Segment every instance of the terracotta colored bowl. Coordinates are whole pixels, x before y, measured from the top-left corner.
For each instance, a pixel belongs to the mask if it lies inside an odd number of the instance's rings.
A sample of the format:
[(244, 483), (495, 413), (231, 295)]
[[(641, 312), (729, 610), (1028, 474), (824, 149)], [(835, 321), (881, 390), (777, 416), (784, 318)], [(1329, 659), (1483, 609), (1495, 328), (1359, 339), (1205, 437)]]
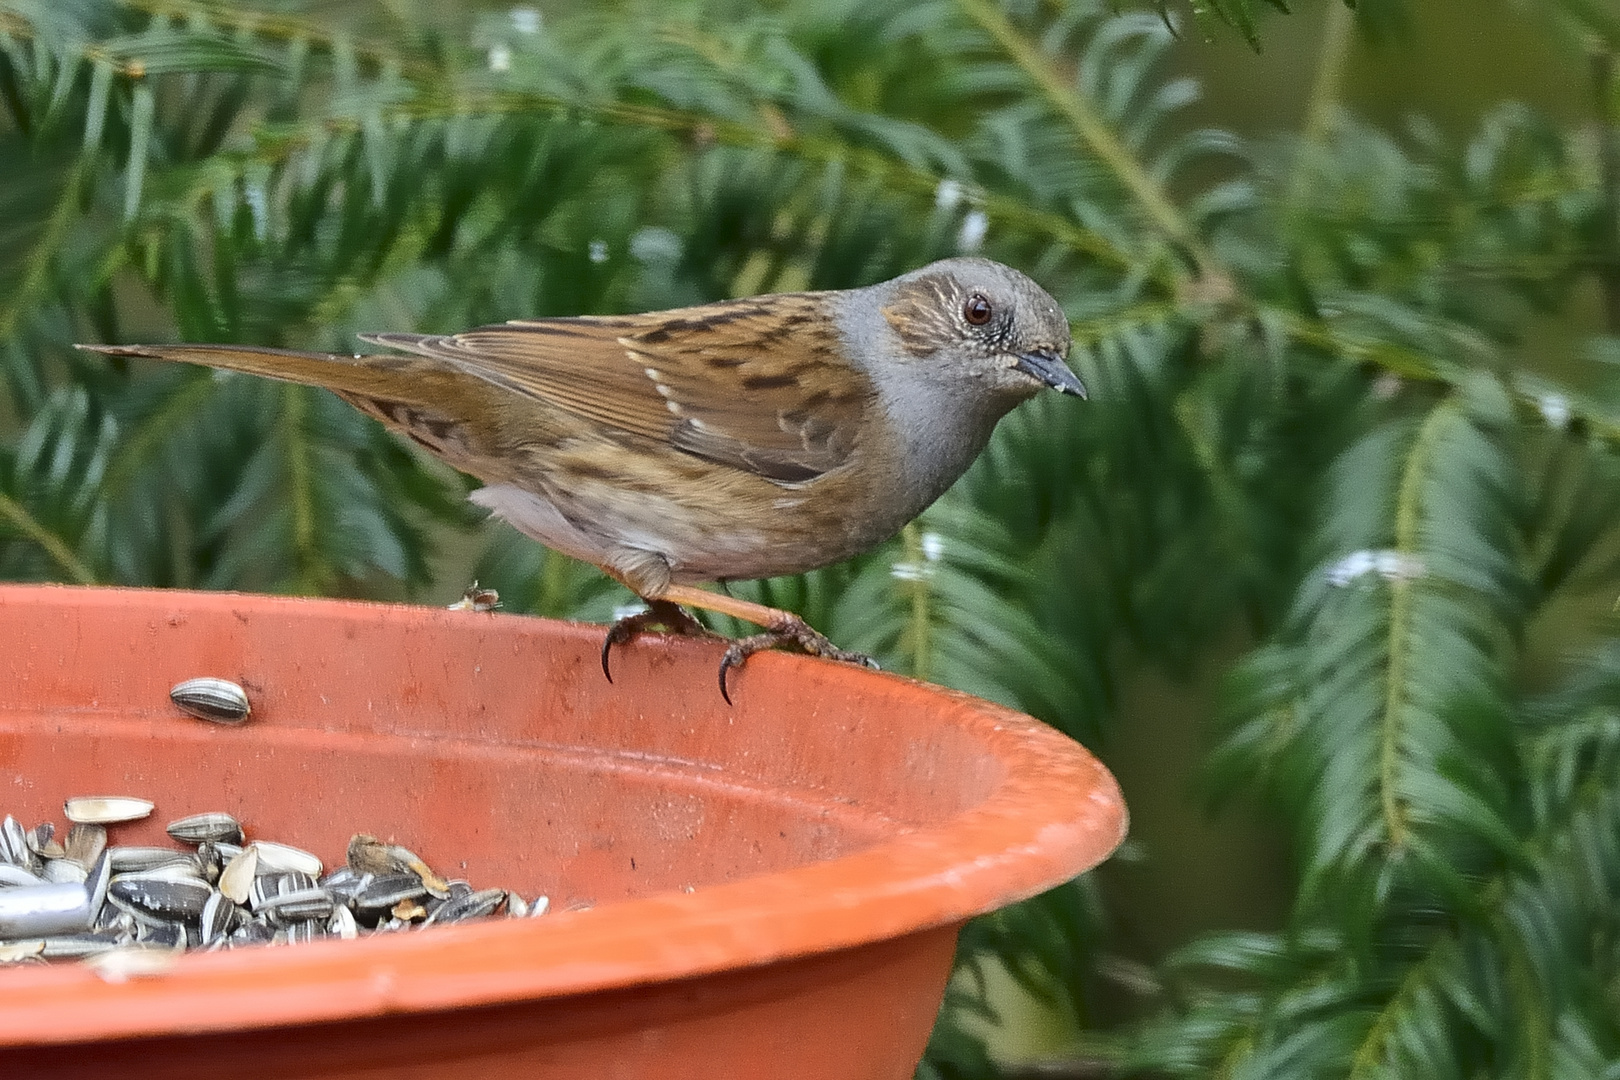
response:
[[(399, 839), (449, 876), (551, 897), (552, 914), (363, 939), (185, 955), (159, 974), (110, 983), (79, 964), (0, 969), (0, 1077), (126, 1077), (611, 1078), (908, 1078), (919, 1057), (941, 1000), (961, 922), (1065, 881), (1103, 859), (1123, 836), (1125, 812), (1112, 777), (1078, 745), (1024, 716), (931, 686), (805, 658), (761, 654), (735, 676), (731, 709), (715, 689), (717, 648), (709, 643), (645, 638), (615, 653), (615, 684), (597, 667), (601, 628), (482, 613), (219, 594), (0, 587), (0, 808), (27, 823), (58, 818), (66, 795), (135, 793), (159, 803), (148, 822), (116, 827), (115, 843), (160, 843), (166, 821), (201, 810), (229, 810), (258, 835), (301, 845), (337, 862), (354, 831)], [(204, 674), (247, 686), (255, 714), (238, 728), (183, 717), (166, 697), (173, 683)]]

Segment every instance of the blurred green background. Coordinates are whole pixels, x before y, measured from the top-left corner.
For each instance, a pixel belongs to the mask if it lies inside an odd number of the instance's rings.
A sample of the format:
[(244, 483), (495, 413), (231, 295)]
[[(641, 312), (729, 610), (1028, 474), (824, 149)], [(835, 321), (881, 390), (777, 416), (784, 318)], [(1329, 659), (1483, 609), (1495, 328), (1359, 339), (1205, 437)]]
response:
[(740, 590), (798, 611), (837, 641), (904, 671), (1022, 707), (1089, 744), (1122, 780), (1133, 833), (1117, 859), (1079, 882), (972, 925), (922, 1076), (1620, 1076), (1620, 656), (1613, 643), (1620, 578), (1620, 335), (1620, 12), (1605, 0), (1318, 0), (716, 2), (475, 4), (0, 0), (0, 574), (7, 578), (334, 594), (446, 604), (475, 576), (512, 610), (605, 620), (629, 595), (466, 507), (468, 484), (320, 391), (72, 352), (71, 341), (207, 340), (350, 350), (357, 330), (445, 331), (522, 316), (647, 310), (763, 291), (860, 285), (966, 250), (1022, 267), (1065, 304), (1091, 402), (1036, 400), (1009, 418), (974, 471), (899, 538), (849, 565)]

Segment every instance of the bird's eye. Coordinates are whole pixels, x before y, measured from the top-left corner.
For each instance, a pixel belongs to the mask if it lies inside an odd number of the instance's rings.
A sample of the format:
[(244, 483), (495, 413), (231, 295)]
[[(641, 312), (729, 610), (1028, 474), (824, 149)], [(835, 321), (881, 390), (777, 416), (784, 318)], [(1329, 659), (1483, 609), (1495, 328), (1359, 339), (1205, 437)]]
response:
[(965, 320), (972, 325), (981, 326), (989, 322), (992, 315), (992, 306), (989, 300), (981, 294), (975, 293), (968, 297), (964, 304), (963, 313)]

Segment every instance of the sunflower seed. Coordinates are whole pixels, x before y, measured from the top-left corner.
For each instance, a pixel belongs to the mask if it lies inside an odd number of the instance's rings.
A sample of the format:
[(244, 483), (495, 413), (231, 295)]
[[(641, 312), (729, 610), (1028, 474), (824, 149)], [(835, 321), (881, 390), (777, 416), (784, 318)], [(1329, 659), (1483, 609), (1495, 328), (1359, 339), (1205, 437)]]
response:
[(240, 843), (243, 838), (242, 828), (238, 821), (229, 814), (221, 812), (206, 812), (188, 816), (169, 823), (166, 830), (170, 837), (183, 843), (201, 844), (207, 842)]
[(0, 888), (38, 885), (47, 883), (45, 879), (20, 866), (16, 866), (9, 863), (0, 863)]
[(257, 873), (259, 858), (259, 848), (255, 845), (245, 849), (227, 862), (220, 875), (218, 883), (219, 890), (236, 904), (246, 904)]
[(118, 929), (132, 933), (137, 940), (146, 940), (152, 930), (168, 925), (165, 920), (112, 893), (109, 888), (105, 910), (115, 911), (123, 917), (116, 925)]
[(255, 878), (253, 886), (250, 892), (255, 904), (291, 893), (316, 888), (316, 880), (306, 874), (296, 871), (264, 871), (261, 865), (261, 873)]
[(107, 832), (103, 826), (96, 824), (75, 824), (69, 829), (63, 845), (65, 857), (88, 870), (96, 863), (106, 846)]
[(110, 856), (104, 851), (91, 867), (86, 882), (86, 886), (89, 897), (89, 906), (92, 913), (100, 913), (106, 898), (112, 874), (112, 866)]
[(135, 917), (117, 907), (113, 903), (104, 900), (104, 905), (99, 910), (92, 923), (91, 930), (95, 932), (105, 932), (115, 934), (126, 943), (133, 941), (138, 930), (138, 922)]
[(171, 922), (158, 921), (151, 923), (142, 923), (137, 931), (136, 942), (176, 950), (184, 947), (188, 941), (184, 925)]
[(188, 868), (195, 874), (201, 875), (200, 865), (195, 856), (170, 848), (142, 846), (138, 847), (117, 846), (106, 849), (113, 873), (145, 872), (168, 867)]
[(13, 818), (0, 818), (0, 964), (86, 957), (106, 977), (120, 979), (162, 973), (182, 949), (224, 949), (263, 943), (299, 944), (325, 937), (347, 939), (486, 917), (505, 909), (509, 917), (532, 917), (547, 910), (544, 896), (531, 903), (503, 889), (476, 890), (467, 880), (444, 880), (409, 848), (359, 833), (352, 838), (343, 864), (321, 878), (322, 861), (309, 851), (268, 840), (243, 846), (241, 822), (224, 812), (198, 813), (169, 823), (168, 832), (177, 842), (196, 845), (192, 852), (157, 846), (109, 846), (102, 821), (131, 820), (151, 812), (148, 800), (118, 796), (71, 798), (64, 807), (76, 821), (59, 842), (50, 822), (27, 829)]
[(54, 840), (55, 826), (50, 822), (44, 822), (25, 832), (25, 841), (32, 854), (38, 859), (62, 858), (64, 853), (62, 846)]
[(328, 935), (324, 921), (304, 920), (289, 924), (282, 932), (286, 944), (303, 944)]
[(402, 902), (418, 899), (427, 895), (426, 887), (416, 875), (407, 872), (372, 877), (354, 896), (353, 905), (356, 915), (373, 919), (381, 918), (389, 911)]
[(333, 870), (320, 879), (319, 885), (345, 904), (352, 904), (357, 896), (373, 879), (373, 874), (358, 872), (345, 864)]
[(327, 920), (334, 914), (336, 903), (328, 893), (316, 886), (268, 897), (255, 908), (257, 914), (267, 918), (277, 925), (287, 925), (308, 920)]
[(283, 844), (265, 841), (255, 841), (251, 846), (259, 851), (259, 863), (262, 869), (273, 870), (298, 871), (307, 874), (313, 878), (321, 876), (324, 868), (322, 861), (310, 852)]
[(353, 939), (358, 937), (358, 927), (352, 911), (347, 906), (337, 905), (328, 924), (328, 931), (343, 939)]
[(0, 939), (30, 938), (86, 931), (91, 921), (90, 897), (85, 885), (75, 883), (22, 886), (0, 889)]
[(44, 940), (35, 939), (31, 940), (0, 943), (0, 965), (14, 964), (42, 958), (44, 949)]
[(209, 945), (221, 941), (227, 937), (238, 924), (241, 917), (241, 909), (231, 900), (216, 890), (209, 897), (203, 909), (200, 920), (200, 938), (202, 944)]
[(224, 865), (224, 860), (221, 856), (216, 845), (211, 842), (204, 841), (198, 844), (195, 857), (203, 877), (211, 884), (217, 883), (219, 877)]
[(241, 945), (264, 944), (269, 943), (273, 938), (275, 932), (266, 924), (255, 921), (251, 921), (243, 924), (231, 934), (227, 941), (227, 945), (234, 948)]
[(64, 814), (71, 823), (104, 824), (132, 821), (146, 818), (152, 811), (155, 805), (150, 801), (134, 797), (120, 796), (83, 796), (67, 799), (64, 805)]
[(109, 887), (109, 898), (158, 919), (198, 922), (211, 893), (209, 886), (201, 880), (190, 880), (157, 874), (121, 875), (114, 878)]
[(247, 720), (252, 712), (246, 691), (238, 684), (221, 679), (209, 677), (201, 677), (184, 681), (171, 688), (170, 697), (174, 704), (184, 711), (198, 718), (221, 724), (236, 724)]
[(0, 823), (0, 860), (15, 866), (26, 866), (33, 860), (28, 849), (25, 830), (9, 813)]
[(47, 959), (58, 958), (70, 959), (87, 957), (106, 952), (118, 947), (122, 943), (119, 935), (104, 931), (88, 932), (46, 937), (43, 941), (42, 955)]
[(272, 871), (255, 877), (249, 891), (248, 905), (257, 913), (280, 898), (293, 894), (306, 892), (316, 888), (314, 879), (308, 875), (295, 871)]
[(88, 872), (77, 863), (66, 859), (51, 859), (45, 863), (44, 874), (45, 881), (56, 883), (76, 882), (83, 883), (88, 879)]
[(206, 886), (207, 884), (200, 867), (191, 858), (162, 864), (145, 870), (122, 872), (113, 876), (114, 883), (123, 879), (148, 880), (157, 880), (177, 882), (191, 886)]
[(506, 891), (501, 889), (487, 889), (466, 894), (447, 901), (428, 916), (425, 925), (443, 924), (487, 917), (493, 914), (506, 899)]

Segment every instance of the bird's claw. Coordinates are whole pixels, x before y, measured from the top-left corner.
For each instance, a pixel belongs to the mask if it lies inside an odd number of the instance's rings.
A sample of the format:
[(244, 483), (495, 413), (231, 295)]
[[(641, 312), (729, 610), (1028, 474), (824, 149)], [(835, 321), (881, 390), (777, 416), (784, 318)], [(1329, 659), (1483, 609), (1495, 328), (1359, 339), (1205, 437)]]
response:
[[(718, 676), (721, 693), (727, 704), (732, 704), (728, 687), (728, 673), (754, 653), (783, 646), (792, 646), (809, 655), (855, 664), (873, 670), (879, 670), (877, 662), (867, 655), (840, 648), (795, 615), (760, 633), (730, 641), (720, 662)], [(678, 604), (665, 600), (648, 601), (648, 610), (616, 620), (605, 634), (600, 656), (603, 673), (611, 683), (610, 654), (613, 647), (627, 642), (643, 631), (659, 629), (680, 634), (712, 638), (719, 637)]]
[(728, 673), (735, 667), (742, 665), (749, 656), (757, 652), (787, 645), (796, 646), (806, 654), (859, 665), (871, 670), (880, 670), (878, 663), (866, 654), (840, 648), (799, 618), (795, 617), (791, 621), (783, 623), (764, 632), (735, 640), (729, 644), (720, 662), (718, 676), (720, 691), (727, 704), (732, 704), (728, 689)]
[(600, 656), (602, 669), (609, 682), (613, 682), (610, 667), (610, 653), (613, 646), (627, 643), (638, 634), (656, 628), (679, 634), (704, 637), (718, 637), (678, 604), (662, 600), (648, 601), (647, 610), (617, 620), (609, 628), (604, 638)]

